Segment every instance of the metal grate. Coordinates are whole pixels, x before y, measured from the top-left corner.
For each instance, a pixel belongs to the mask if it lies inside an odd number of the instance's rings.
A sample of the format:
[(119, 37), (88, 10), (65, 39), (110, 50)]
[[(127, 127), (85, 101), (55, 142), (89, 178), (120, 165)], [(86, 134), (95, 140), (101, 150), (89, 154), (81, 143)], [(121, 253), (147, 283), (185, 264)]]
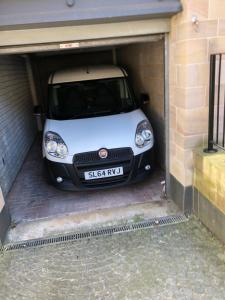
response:
[(101, 159), (98, 154), (98, 151), (94, 151), (83, 153), (75, 154), (74, 157), (74, 163), (77, 165), (89, 164), (98, 163), (98, 164), (103, 163), (108, 163), (112, 161), (116, 161), (131, 160), (133, 156), (133, 152), (131, 148), (118, 148), (114, 149), (108, 149), (108, 157), (105, 159)]
[(29, 248), (43, 246), (51, 244), (63, 243), (68, 242), (80, 240), (94, 237), (105, 236), (111, 235), (119, 233), (128, 232), (160, 226), (180, 223), (189, 220), (183, 215), (174, 215), (170, 216), (155, 218), (138, 223), (128, 224), (120, 226), (107, 227), (91, 231), (74, 233), (62, 236), (55, 237), (42, 239), (30, 240), (22, 242), (11, 244), (7, 244), (2, 247), (1, 251), (9, 251)]

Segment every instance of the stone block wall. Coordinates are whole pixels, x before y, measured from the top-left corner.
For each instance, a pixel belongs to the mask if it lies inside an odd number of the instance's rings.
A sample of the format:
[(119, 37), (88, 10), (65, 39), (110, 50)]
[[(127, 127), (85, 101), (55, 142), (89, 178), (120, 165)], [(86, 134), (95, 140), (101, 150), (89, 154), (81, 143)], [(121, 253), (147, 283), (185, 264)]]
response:
[(129, 45), (118, 49), (117, 52), (118, 64), (126, 69), (128, 72), (137, 97), (139, 97), (141, 93), (147, 93), (150, 98), (150, 103), (143, 108), (145, 112), (152, 124), (156, 140), (156, 158), (161, 167), (165, 169), (165, 122), (164, 99), (164, 40), (162, 39), (156, 42), (151, 42)]
[[(183, 7), (183, 11), (171, 19), (171, 32), (169, 36), (169, 42), (170, 50), (169, 54), (170, 90), (170, 169), (170, 173), (184, 186), (190, 186), (193, 182), (193, 154), (192, 150), (199, 146), (203, 147), (207, 142), (208, 120), (209, 60), (211, 54), (225, 52), (225, 0), (182, 0)], [(194, 23), (193, 16), (197, 19)]]
[(200, 219), (211, 231), (217, 235), (217, 237), (225, 243), (225, 233), (224, 229), (225, 225), (225, 151), (220, 151), (214, 154), (208, 154), (204, 153), (202, 149), (196, 149), (194, 152), (194, 202), (193, 209), (194, 207), (194, 212)]
[(195, 164), (194, 173), (194, 187), (215, 206), (225, 215), (225, 152), (222, 151), (215, 154), (207, 154), (202, 151), (202, 149), (194, 151), (194, 166)]

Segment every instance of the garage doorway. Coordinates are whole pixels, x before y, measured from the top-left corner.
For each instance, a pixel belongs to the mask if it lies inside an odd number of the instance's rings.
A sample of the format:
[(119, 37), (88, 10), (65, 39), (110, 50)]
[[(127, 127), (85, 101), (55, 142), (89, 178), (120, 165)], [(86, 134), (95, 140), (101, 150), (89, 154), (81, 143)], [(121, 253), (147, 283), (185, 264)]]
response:
[[(26, 74), (18, 73), (16, 65), (26, 63), (30, 81), (26, 82), (27, 92), (26, 98), (31, 101), (26, 103), (26, 108), (20, 109), (20, 120), (17, 126), (21, 132), (15, 132), (11, 127), (10, 138), (12, 144), (15, 135), (21, 135), (25, 139), (19, 147), (24, 149), (21, 154), (17, 153), (17, 164), (15, 169), (12, 162), (7, 164), (7, 159), (3, 159), (4, 171), (10, 173), (8, 177), (1, 173), (1, 184), (12, 219), (12, 229), (9, 236), (9, 240), (13, 240), (42, 237), (45, 230), (39, 222), (41, 220), (46, 220), (49, 227), (49, 220), (60, 220), (64, 224), (73, 215), (79, 216), (83, 215), (86, 220), (88, 214), (104, 211), (106, 216), (110, 209), (115, 211), (115, 218), (119, 214), (121, 220), (127, 217), (149, 217), (145, 212), (149, 212), (151, 217), (174, 213), (176, 209), (166, 196), (165, 189), (169, 187), (167, 180), (168, 168), (168, 128), (167, 91), (165, 78), (167, 65), (166, 59), (165, 36), (161, 36), (135, 38), (121, 41), (114, 40), (105, 44), (92, 45), (88, 43), (78, 50), (76, 44), (73, 49), (65, 50), (66, 45), (61, 45), (61, 51), (51, 51), (28, 54), (22, 57), (18, 55), (13, 55), (14, 64), (10, 66), (13, 76), (21, 76), (21, 80), (26, 80)], [(48, 78), (52, 72), (69, 67), (77, 67), (84, 65), (118, 65), (126, 69), (137, 98), (142, 93), (150, 95), (150, 103), (142, 108), (152, 124), (156, 141), (156, 169), (147, 180), (133, 185), (99, 191), (69, 192), (60, 191), (47, 183), (42, 157), (41, 146), (41, 128), (34, 118), (32, 110), (37, 105), (41, 105), (46, 112), (48, 93)], [(29, 234), (22, 232), (23, 225), (32, 222), (36, 223), (38, 228), (42, 228), (42, 233), (38, 230), (30, 230)], [(59, 221), (54, 221), (54, 233), (60, 229)], [(123, 211), (127, 207), (133, 207), (132, 213)], [(103, 222), (108, 222), (109, 219), (102, 217)], [(8, 148), (9, 152), (13, 154), (15, 150)], [(7, 140), (6, 150), (9, 145)], [(70, 229), (65, 226), (65, 231)], [(2, 139), (6, 138), (3, 133)]]

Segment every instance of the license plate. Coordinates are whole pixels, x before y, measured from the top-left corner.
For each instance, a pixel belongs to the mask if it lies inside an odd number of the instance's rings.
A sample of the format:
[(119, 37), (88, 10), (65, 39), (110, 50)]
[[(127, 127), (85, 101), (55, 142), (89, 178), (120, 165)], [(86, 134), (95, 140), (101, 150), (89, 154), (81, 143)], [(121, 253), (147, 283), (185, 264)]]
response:
[(104, 169), (102, 170), (88, 171), (84, 173), (85, 177), (85, 180), (91, 180), (103, 178), (118, 176), (123, 175), (123, 167), (115, 167), (117, 168)]

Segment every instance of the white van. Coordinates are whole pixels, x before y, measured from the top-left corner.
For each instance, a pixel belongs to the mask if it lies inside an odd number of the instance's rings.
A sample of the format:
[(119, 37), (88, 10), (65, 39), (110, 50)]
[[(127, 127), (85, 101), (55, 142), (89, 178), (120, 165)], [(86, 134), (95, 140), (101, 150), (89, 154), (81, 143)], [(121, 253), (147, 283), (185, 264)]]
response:
[(97, 189), (122, 185), (141, 180), (147, 176), (153, 168), (154, 160), (153, 150), (154, 142), (153, 130), (146, 116), (140, 108), (141, 104), (137, 102), (131, 88), (128, 83), (128, 76), (124, 69), (116, 66), (90, 66), (58, 71), (52, 74), (49, 79), (48, 110), (43, 135), (43, 156), (46, 162), (51, 181), (54, 185), (62, 189), (71, 190)]

